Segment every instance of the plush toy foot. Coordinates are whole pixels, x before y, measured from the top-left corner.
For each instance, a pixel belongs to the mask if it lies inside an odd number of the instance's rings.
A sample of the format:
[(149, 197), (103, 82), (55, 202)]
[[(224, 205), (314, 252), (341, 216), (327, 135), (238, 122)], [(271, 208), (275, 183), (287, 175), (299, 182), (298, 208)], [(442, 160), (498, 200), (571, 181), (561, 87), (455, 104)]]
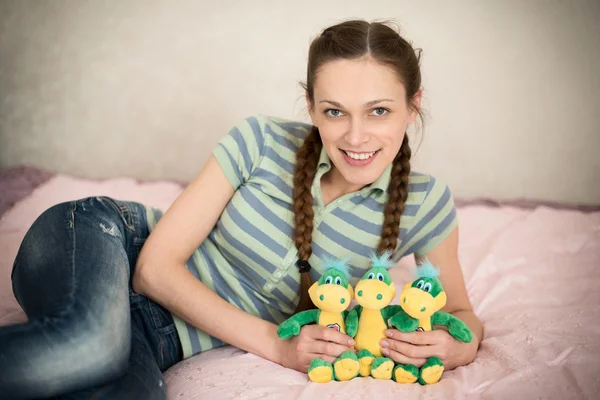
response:
[(318, 358), (312, 361), (308, 371), (308, 374), (310, 381), (320, 383), (326, 383), (332, 380), (334, 376), (333, 372), (333, 368), (331, 364), (322, 359)]
[(364, 349), (359, 351), (358, 356), (359, 361), (360, 365), (359, 372), (361, 376), (366, 377), (371, 376), (371, 366), (373, 361), (375, 357), (370, 351)]
[(359, 371), (360, 365), (357, 355), (352, 351), (347, 351), (342, 353), (338, 359), (334, 362), (333, 366), (334, 370), (335, 378), (340, 381), (346, 381), (350, 380), (354, 378), (358, 375)]
[(421, 385), (432, 384), (437, 383), (440, 379), (444, 371), (444, 366), (440, 359), (436, 357), (430, 357), (425, 364), (421, 367), (418, 380)]
[(409, 365), (399, 365), (394, 369), (393, 376), (394, 381), (398, 383), (415, 383), (419, 376), (419, 370), (416, 366), (408, 364)]
[(394, 362), (390, 358), (380, 357), (376, 357), (372, 364), (371, 370), (371, 374), (375, 379), (379, 379), (388, 380), (392, 378), (392, 374), (394, 367)]

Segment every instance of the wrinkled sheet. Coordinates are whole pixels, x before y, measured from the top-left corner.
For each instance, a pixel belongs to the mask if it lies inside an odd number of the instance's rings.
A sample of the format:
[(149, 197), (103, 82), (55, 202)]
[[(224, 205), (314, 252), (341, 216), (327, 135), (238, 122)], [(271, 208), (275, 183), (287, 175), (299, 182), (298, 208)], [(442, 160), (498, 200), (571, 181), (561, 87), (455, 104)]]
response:
[[(600, 399), (600, 212), (568, 210), (544, 206), (528, 208), (469, 205), (459, 207), (460, 234), (459, 253), (467, 288), (476, 313), (485, 325), (485, 335), (476, 359), (470, 365), (445, 372), (440, 383), (426, 387), (362, 378), (343, 383), (315, 384), (308, 381), (305, 375), (229, 346), (198, 355), (173, 366), (165, 374), (170, 399), (377, 399), (420, 398), (496, 398), (503, 399), (546, 398), (567, 399)], [(19, 245), (27, 229), (39, 214), (55, 203), (95, 195), (106, 195), (125, 200), (137, 201), (166, 210), (181, 191), (181, 185), (173, 182), (139, 182), (128, 178), (94, 181), (56, 175), (15, 204), (0, 218), (0, 325), (27, 320), (12, 295), (10, 283), (10, 270)], [(410, 280), (413, 262), (406, 257), (390, 272), (399, 286)]]

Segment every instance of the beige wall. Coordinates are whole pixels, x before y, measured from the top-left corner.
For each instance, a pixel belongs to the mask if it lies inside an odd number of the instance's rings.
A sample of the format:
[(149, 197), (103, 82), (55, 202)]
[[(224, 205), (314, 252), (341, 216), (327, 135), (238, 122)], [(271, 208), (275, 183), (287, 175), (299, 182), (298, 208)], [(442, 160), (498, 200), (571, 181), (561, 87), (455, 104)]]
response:
[(449, 183), (456, 197), (526, 198), (600, 204), (600, 2), (596, 1), (323, 1), (102, 1), (38, 1), (0, 0), (0, 168), (25, 163), (86, 177), (193, 178), (217, 141), (237, 120), (251, 114), (267, 114), (306, 121), (302, 93), (297, 83), (304, 78), (307, 49), (311, 38), (329, 24), (351, 17), (397, 20), (407, 37), (424, 50), (423, 69), (428, 119), (423, 143), (417, 153), (415, 168), (435, 175)]

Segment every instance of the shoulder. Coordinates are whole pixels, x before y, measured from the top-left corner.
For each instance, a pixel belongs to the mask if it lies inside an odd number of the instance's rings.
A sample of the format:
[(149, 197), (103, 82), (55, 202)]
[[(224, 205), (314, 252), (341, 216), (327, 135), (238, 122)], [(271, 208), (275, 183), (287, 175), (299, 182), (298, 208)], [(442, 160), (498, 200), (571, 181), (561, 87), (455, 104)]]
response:
[(442, 180), (432, 175), (418, 172), (411, 172), (409, 176), (409, 183), (407, 204), (414, 206), (428, 208), (434, 207), (441, 201), (447, 202), (452, 201), (452, 195), (449, 186)]
[(253, 115), (245, 118), (238, 122), (234, 129), (251, 129), (256, 138), (261, 138), (268, 142), (274, 142), (285, 147), (289, 147), (298, 148), (302, 143), (310, 131), (312, 125), (302, 122), (282, 118), (273, 116), (259, 115)]

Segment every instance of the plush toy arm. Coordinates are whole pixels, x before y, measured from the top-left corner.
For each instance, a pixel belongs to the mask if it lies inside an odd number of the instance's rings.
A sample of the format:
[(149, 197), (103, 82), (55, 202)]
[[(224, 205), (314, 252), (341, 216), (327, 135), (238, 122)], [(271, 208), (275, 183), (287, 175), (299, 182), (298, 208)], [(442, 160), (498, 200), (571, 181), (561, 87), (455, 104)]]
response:
[(468, 326), (461, 320), (454, 316), (448, 313), (439, 311), (435, 313), (432, 317), (432, 325), (440, 325), (447, 326), (450, 334), (455, 338), (460, 341), (467, 343), (472, 342), (472, 333)]
[(279, 325), (277, 332), (278, 336), (284, 339), (289, 339), (290, 337), (298, 335), (302, 326), (318, 321), (320, 310), (316, 309), (311, 310), (307, 310), (299, 313), (291, 317)]
[(350, 311), (343, 311), (346, 327), (346, 331), (347, 335), (353, 338), (354, 338), (357, 332), (358, 326), (358, 312), (355, 307), (355, 309), (354, 309)]
[(417, 319), (413, 318), (409, 315), (401, 308), (399, 312), (389, 319), (389, 325), (398, 330), (404, 332), (413, 332), (417, 329), (419, 325), (419, 321)]
[(393, 316), (400, 312), (402, 309), (400, 305), (388, 305), (381, 310), (381, 313), (383, 318), (386, 322)]

